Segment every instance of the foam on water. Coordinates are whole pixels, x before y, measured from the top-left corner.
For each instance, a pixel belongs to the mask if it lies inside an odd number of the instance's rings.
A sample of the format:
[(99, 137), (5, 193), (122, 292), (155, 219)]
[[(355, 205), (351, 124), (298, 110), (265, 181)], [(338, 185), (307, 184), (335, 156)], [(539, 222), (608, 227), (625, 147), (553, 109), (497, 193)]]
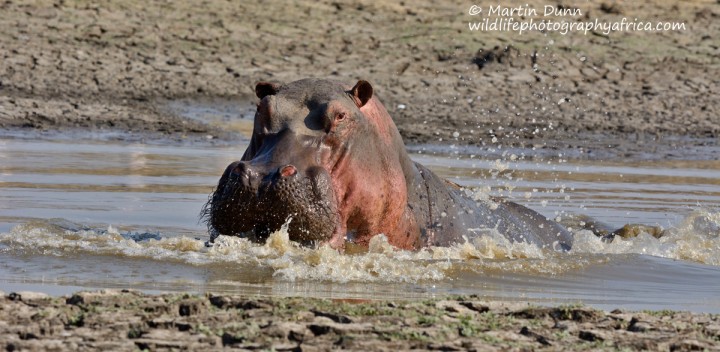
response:
[(587, 230), (575, 232), (575, 244), (569, 254), (546, 250), (524, 243), (511, 243), (498, 233), (489, 232), (486, 236), (469, 239), (464, 243), (445, 248), (433, 247), (414, 252), (394, 249), (383, 235), (374, 237), (365, 253), (342, 254), (326, 246), (315, 248), (300, 247), (288, 239), (288, 223), (270, 236), (266, 243), (260, 244), (238, 237), (219, 236), (211, 247), (205, 246), (204, 240), (182, 236), (137, 236), (121, 233), (111, 226), (106, 230), (68, 230), (46, 222), (31, 222), (14, 227), (10, 232), (0, 234), (0, 254), (56, 256), (70, 259), (88, 254), (132, 258), (139, 258), (199, 265), (231, 264), (235, 267), (269, 269), (275, 277), (285, 280), (317, 280), (337, 282), (404, 282), (437, 281), (456, 278), (461, 271), (482, 272), (536, 273), (552, 275), (610, 261), (615, 254), (642, 254), (720, 266), (720, 213), (706, 210), (697, 210), (685, 218), (682, 224), (668, 231), (659, 239), (645, 233), (631, 239), (616, 238), (612, 243), (606, 243)]
[(662, 237), (656, 238), (646, 232), (642, 232), (636, 237), (629, 239), (617, 237), (610, 243), (606, 243), (589, 231), (579, 231), (575, 233), (575, 242), (570, 253), (600, 253), (615, 254), (634, 253), (695, 262), (712, 265), (720, 266), (720, 212), (714, 212), (704, 209), (699, 209), (688, 215), (679, 226), (666, 230)]

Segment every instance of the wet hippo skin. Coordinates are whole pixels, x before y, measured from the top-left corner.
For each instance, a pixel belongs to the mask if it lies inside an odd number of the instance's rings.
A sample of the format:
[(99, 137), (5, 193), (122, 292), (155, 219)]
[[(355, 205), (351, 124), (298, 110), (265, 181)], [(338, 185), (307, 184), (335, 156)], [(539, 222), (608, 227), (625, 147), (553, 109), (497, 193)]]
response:
[(282, 85), (263, 82), (257, 84), (256, 93), (259, 99), (251, 141), (242, 158), (227, 167), (206, 207), (206, 213), (213, 240), (218, 235), (242, 235), (261, 241), (292, 217), (288, 232), (291, 240), (308, 245), (327, 244), (341, 250), (347, 241), (366, 246), (374, 235), (384, 234), (392, 245), (404, 249), (416, 249), (428, 246), (447, 246), (495, 230), (515, 242), (527, 242), (550, 248), (569, 249), (572, 243), (572, 236), (565, 228), (530, 209), (500, 198), (472, 199), (460, 187), (440, 178), (428, 169), (410, 159), (396, 126), (368, 82), (362, 80), (351, 86), (335, 81), (320, 79), (305, 79)]

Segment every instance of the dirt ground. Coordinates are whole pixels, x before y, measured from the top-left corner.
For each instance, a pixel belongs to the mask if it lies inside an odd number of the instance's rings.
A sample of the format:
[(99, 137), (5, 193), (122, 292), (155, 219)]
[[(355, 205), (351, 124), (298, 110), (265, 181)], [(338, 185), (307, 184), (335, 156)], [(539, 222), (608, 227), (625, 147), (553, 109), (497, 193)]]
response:
[(510, 305), (489, 304), (473, 296), (415, 302), (325, 300), (302, 298), (258, 298), (212, 295), (198, 296), (183, 294), (147, 295), (132, 291), (79, 292), (71, 297), (52, 298), (38, 293), (12, 293), (0, 299), (0, 340), (7, 351), (162, 350), (215, 350), (226, 348), (245, 350), (316, 351), (339, 349), (370, 351), (427, 350), (459, 351), (530, 350), (574, 351), (581, 350), (668, 350), (673, 351), (720, 350), (720, 316), (666, 311), (652, 312), (600, 311), (581, 306), (538, 307), (520, 304)]
[[(641, 20), (685, 22), (687, 30), (670, 32), (569, 33), (472, 32), (467, 23), (484, 17), (468, 15), (469, 3), (460, 1), (442, 2), (425, 0), (389, 1), (223, 1), (183, 2), (126, 0), (109, 2), (81, 1), (1, 1), (0, 8), (0, 127), (30, 130), (109, 129), (170, 134), (223, 134), (218, 128), (183, 120), (157, 108), (157, 100), (204, 96), (250, 100), (255, 82), (263, 80), (286, 82), (310, 76), (334, 78), (352, 82), (360, 78), (369, 80), (395, 119), (407, 143), (447, 143), (483, 145), (495, 137), (505, 144), (532, 144), (536, 138), (548, 138), (560, 142), (575, 139), (589, 143), (610, 136), (624, 140), (657, 142), (657, 137), (672, 136), (703, 138), (689, 143), (716, 143), (720, 128), (720, 4), (713, 0), (620, 2), (582, 1), (577, 5), (583, 15), (570, 18), (582, 20), (618, 20), (624, 17)], [(521, 2), (541, 10), (546, 3), (533, 0)]]
[[(719, 144), (720, 123), (720, 2), (713, 0), (619, 2), (607, 1), (553, 1), (552, 5), (581, 9), (581, 20), (618, 20), (624, 17), (644, 20), (686, 22), (687, 30), (676, 32), (628, 32), (561, 35), (557, 33), (472, 32), (467, 23), (481, 18), (467, 14), (471, 2), (418, 0), (392, 1), (329, 0), (201, 1), (34, 1), (0, 0), (0, 131), (116, 131), (159, 134), (176, 137), (210, 135), (231, 141), (234, 137), (221, 128), (182, 118), (162, 108), (160, 102), (176, 99), (224, 98), (247, 105), (257, 81), (286, 82), (311, 76), (347, 80), (368, 79), (389, 110), (407, 143), (490, 144), (495, 137), (504, 145), (559, 145), (583, 148), (609, 144), (631, 149), (665, 143), (677, 149)], [(30, 293), (12, 294), (0, 299), (0, 339), (6, 350), (54, 350), (221, 349), (327, 350), (337, 348), (364, 350), (438, 349), (443, 350), (720, 350), (719, 316), (670, 312), (603, 312), (576, 306), (549, 308), (492, 305), (474, 297), (416, 302), (355, 302), (309, 299), (174, 295), (151, 296), (132, 292), (108, 292), (49, 298)], [(551, 3), (527, 0), (521, 3), (540, 8)], [(521, 2), (507, 1), (509, 7)]]

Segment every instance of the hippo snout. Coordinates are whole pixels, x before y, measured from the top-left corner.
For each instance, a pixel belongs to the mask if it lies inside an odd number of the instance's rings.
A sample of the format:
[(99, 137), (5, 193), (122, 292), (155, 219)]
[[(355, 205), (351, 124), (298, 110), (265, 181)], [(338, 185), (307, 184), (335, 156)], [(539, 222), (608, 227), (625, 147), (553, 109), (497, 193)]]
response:
[(266, 178), (267, 176), (277, 174), (277, 177), (284, 178), (293, 176), (297, 174), (297, 169), (294, 165), (290, 164), (285, 165), (272, 172), (261, 172), (246, 162), (240, 161), (232, 163), (228, 166), (226, 171), (229, 175), (229, 177), (243, 180), (249, 184), (254, 181), (258, 182)]
[(315, 166), (301, 168), (291, 163), (275, 166), (260, 164), (254, 164), (250, 161), (237, 161), (228, 166), (211, 201), (210, 225), (221, 234), (232, 235), (245, 235), (249, 233), (259, 240), (264, 240), (272, 232), (279, 229), (288, 219), (292, 218), (289, 232), (291, 240), (308, 244), (330, 239), (337, 225), (337, 210), (335, 198), (331, 187), (330, 176), (323, 168)]

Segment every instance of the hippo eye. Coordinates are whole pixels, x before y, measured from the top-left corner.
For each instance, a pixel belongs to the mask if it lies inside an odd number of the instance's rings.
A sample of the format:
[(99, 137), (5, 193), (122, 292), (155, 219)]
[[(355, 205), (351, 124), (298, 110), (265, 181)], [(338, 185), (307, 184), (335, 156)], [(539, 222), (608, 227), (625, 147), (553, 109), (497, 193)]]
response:
[(341, 121), (345, 119), (346, 118), (346, 114), (345, 112), (341, 112), (336, 114), (335, 119), (337, 121)]

